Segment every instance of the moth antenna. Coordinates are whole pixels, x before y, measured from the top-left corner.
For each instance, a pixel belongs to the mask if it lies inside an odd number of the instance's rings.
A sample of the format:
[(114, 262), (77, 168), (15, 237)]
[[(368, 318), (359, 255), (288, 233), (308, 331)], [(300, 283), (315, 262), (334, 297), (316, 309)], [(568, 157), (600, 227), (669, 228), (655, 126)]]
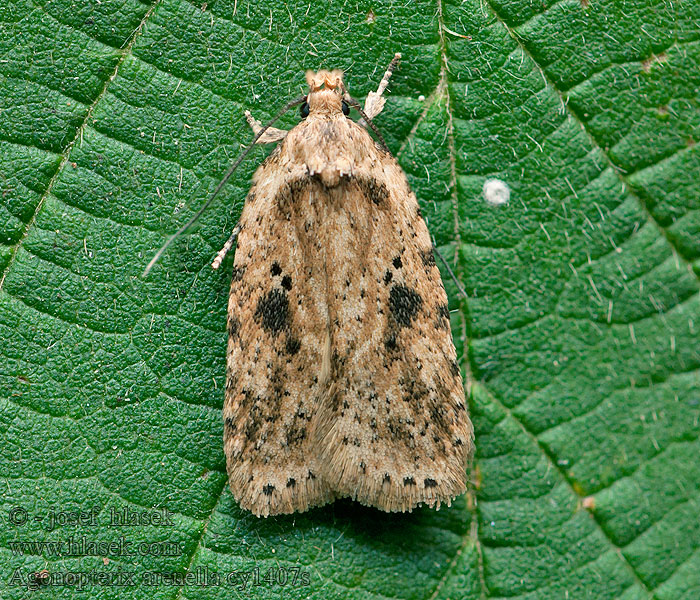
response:
[(357, 109), (361, 115), (365, 122), (372, 130), (378, 138), (384, 150), (390, 154), (391, 153), (382, 135), (376, 126), (364, 111), (358, 101), (353, 98), (345, 91), (344, 97), (345, 101), (350, 105)]
[(463, 298), (468, 299), (468, 297), (464, 289), (452, 270), (449, 264), (441, 254), (438, 249), (433, 237), (433, 250), (440, 259), (446, 268), (449, 274), (453, 280), (460, 294)]
[(379, 87), (377, 91), (378, 95), (382, 95), (388, 86), (389, 81), (393, 72), (399, 63), (402, 57), (401, 53), (396, 52), (392, 59), (380, 83)]
[(306, 100), (306, 96), (301, 96), (289, 102), (268, 122), (258, 131), (248, 146), (231, 165), (212, 193), (204, 204), (194, 215), (191, 219), (170, 236), (153, 257), (142, 274), (142, 277), (146, 277), (152, 268), (169, 246), (193, 224), (194, 224), (217, 196), (223, 187), (233, 174), (236, 169), (251, 151), (258, 140), (263, 134), (291, 108), (302, 103)]

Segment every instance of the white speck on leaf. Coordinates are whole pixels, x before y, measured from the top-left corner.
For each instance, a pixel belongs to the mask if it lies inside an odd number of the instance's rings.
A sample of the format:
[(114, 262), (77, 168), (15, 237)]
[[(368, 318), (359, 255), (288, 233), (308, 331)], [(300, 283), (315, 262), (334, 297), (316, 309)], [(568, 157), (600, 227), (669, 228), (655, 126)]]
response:
[(505, 182), (499, 179), (489, 179), (485, 181), (483, 188), (483, 196), (487, 203), (493, 206), (503, 205), (508, 203), (510, 199), (510, 188)]

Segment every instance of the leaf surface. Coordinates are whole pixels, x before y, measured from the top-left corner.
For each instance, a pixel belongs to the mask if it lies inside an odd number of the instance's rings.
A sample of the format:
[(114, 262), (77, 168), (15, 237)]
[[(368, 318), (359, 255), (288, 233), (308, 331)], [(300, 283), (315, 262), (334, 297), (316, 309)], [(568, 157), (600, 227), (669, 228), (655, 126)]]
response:
[[(131, 598), (557, 598), (690, 600), (700, 594), (699, 381), (700, 138), (700, 4), (691, 2), (481, 1), (332, 3), (154, 0), (50, 1), (13, 0), (0, 7), (0, 421), (3, 479), (0, 590), (3, 598), (26, 598), (31, 573), (48, 569), (52, 597)], [(242, 114), (247, 107), (262, 122), (304, 89), (305, 68), (343, 68), (351, 94), (360, 99), (375, 87), (396, 51), (404, 54), (378, 125), (408, 176), (436, 242), (468, 293), (462, 300), (446, 272), (453, 331), (467, 383), (477, 447), (469, 492), (447, 509), (391, 516), (344, 501), (300, 515), (259, 520), (237, 507), (226, 485), (221, 422), (226, 340), (225, 319), (231, 260), (217, 273), (208, 266), (238, 219), (252, 172), (269, 150), (257, 148), (192, 234), (176, 242), (146, 280), (139, 276), (153, 253), (201, 205), (250, 136)], [(508, 203), (493, 205), (483, 185), (494, 178), (508, 185)], [(81, 539), (103, 546), (65, 546)], [(290, 113), (282, 121), (290, 128), (298, 117)]]

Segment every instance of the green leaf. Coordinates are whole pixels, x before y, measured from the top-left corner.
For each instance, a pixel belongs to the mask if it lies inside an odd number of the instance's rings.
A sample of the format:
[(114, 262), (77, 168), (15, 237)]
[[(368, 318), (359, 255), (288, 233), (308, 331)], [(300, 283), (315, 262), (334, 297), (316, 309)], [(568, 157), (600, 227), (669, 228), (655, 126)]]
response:
[[(700, 4), (696, 2), (480, 0), (398, 3), (381, 0), (338, 3), (140, 0), (11, 0), (0, 7), (0, 413), (3, 526), (0, 535), (0, 597), (26, 599), (32, 573), (48, 569), (50, 598), (527, 598), (691, 600), (700, 594), (700, 343), (700, 151)], [(303, 89), (305, 68), (344, 68), (349, 89), (358, 99), (374, 88), (395, 51), (404, 54), (378, 125), (409, 177), (440, 250), (451, 262), (469, 297), (462, 301), (448, 276), (453, 332), (467, 380), (477, 448), (470, 491), (447, 509), (392, 516), (344, 500), (305, 514), (259, 520), (238, 508), (227, 488), (221, 437), (226, 336), (225, 318), (231, 259), (216, 273), (208, 265), (238, 219), (251, 173), (268, 150), (257, 148), (192, 234), (176, 242), (145, 281), (139, 276), (155, 249), (199, 208), (250, 135), (242, 115), (247, 107), (262, 121)], [(487, 203), (482, 190), (487, 179), (501, 179), (511, 190), (508, 204)], [(161, 521), (109, 526), (128, 512)], [(63, 547), (20, 545), (24, 542), (64, 542)], [(193, 578), (179, 586), (172, 573)]]

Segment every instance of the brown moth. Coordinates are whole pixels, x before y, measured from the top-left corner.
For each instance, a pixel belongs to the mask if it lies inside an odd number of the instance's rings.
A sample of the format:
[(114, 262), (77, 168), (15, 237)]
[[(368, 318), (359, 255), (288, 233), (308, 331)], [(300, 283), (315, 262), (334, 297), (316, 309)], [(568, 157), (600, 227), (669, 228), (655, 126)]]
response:
[[(309, 87), (300, 123), (289, 131), (263, 127), (246, 113), (259, 143), (281, 142), (256, 171), (237, 229), (212, 264), (216, 269), (238, 235), (228, 312), (227, 376), (224, 407), (224, 448), (231, 491), (242, 507), (259, 516), (303, 511), (344, 496), (385, 511), (409, 511), (421, 503), (438, 507), (466, 491), (466, 463), (473, 450), (473, 429), (466, 410), (463, 385), (451, 336), (446, 294), (434, 259), (432, 243), (417, 202), (398, 163), (384, 146), (374, 141), (362, 125), (351, 120), (341, 71), (322, 71), (306, 74)], [(366, 125), (383, 109), (383, 92), (400, 55), (395, 56), (378, 90), (368, 96), (362, 118)]]

